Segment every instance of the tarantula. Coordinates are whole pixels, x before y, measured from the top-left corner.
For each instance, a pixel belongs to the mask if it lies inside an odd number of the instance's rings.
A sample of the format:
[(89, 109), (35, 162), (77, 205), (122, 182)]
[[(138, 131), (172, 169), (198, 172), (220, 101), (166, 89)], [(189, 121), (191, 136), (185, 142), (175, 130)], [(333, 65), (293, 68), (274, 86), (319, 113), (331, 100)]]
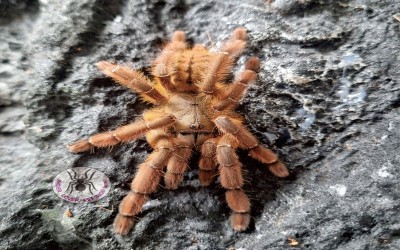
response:
[(265, 164), (274, 175), (281, 177), (289, 176), (288, 170), (272, 151), (261, 145), (243, 124), (244, 119), (234, 110), (249, 85), (255, 81), (260, 65), (260, 60), (256, 57), (249, 58), (245, 63), (245, 67), (230, 84), (225, 83), (230, 71), (245, 47), (247, 35), (245, 28), (237, 28), (230, 39), (222, 47), (218, 53), (210, 51), (199, 43), (189, 48), (185, 41), (185, 34), (181, 31), (174, 32), (171, 40), (164, 48), (152, 66), (153, 82), (146, 78), (142, 73), (123, 66), (104, 61), (97, 62), (97, 67), (105, 74), (124, 86), (139, 94), (144, 100), (156, 106), (145, 112), (142, 119), (108, 132), (96, 134), (87, 139), (78, 141), (69, 146), (69, 150), (74, 153), (92, 150), (95, 146), (101, 148), (135, 140), (144, 135), (150, 145), (154, 150), (142, 164), (140, 164), (131, 185), (131, 190), (122, 201), (119, 207), (119, 213), (114, 222), (115, 233), (126, 235), (134, 225), (134, 216), (141, 212), (142, 206), (148, 199), (149, 194), (155, 192), (163, 175), (166, 188), (176, 189), (181, 182), (194, 148), (200, 151), (199, 176), (201, 185), (206, 186), (211, 184), (219, 172), (221, 186), (226, 189), (226, 202), (232, 210), (231, 225), (235, 231), (244, 231), (248, 227), (250, 219), (250, 201), (242, 189), (243, 183), (242, 166), (235, 151), (239, 148), (249, 150), (250, 156)]

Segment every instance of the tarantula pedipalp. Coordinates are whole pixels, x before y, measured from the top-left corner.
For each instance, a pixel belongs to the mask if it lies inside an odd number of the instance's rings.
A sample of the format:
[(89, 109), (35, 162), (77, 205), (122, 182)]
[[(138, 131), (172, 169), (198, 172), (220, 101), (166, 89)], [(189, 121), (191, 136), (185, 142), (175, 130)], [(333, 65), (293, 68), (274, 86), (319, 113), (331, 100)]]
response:
[(280, 177), (285, 177), (289, 174), (287, 169), (272, 151), (264, 147), (244, 126), (242, 116), (234, 112), (234, 108), (244, 94), (247, 87), (255, 80), (260, 64), (259, 58), (251, 57), (246, 61), (244, 70), (229, 85), (224, 82), (232, 67), (245, 47), (247, 34), (245, 29), (239, 28), (234, 31), (230, 40), (225, 43), (219, 52), (211, 52), (200, 44), (188, 49), (185, 40), (185, 34), (181, 31), (176, 31), (155, 62), (152, 68), (153, 83), (141, 73), (124, 66), (117, 65), (104, 61), (97, 63), (99, 69), (122, 85), (140, 94), (143, 99), (156, 106), (143, 114), (143, 119), (118, 128), (113, 131), (93, 135), (89, 139), (76, 142), (69, 146), (70, 151), (76, 153), (90, 150), (96, 147), (108, 147), (119, 143), (132, 141), (144, 135), (154, 151), (147, 158), (144, 163), (140, 164), (131, 185), (131, 191), (121, 202), (114, 226), (116, 233), (127, 234), (133, 226), (134, 218), (141, 210), (149, 195), (156, 190), (163, 175), (166, 188), (175, 189), (181, 182), (193, 149), (198, 149), (201, 154), (199, 165), (199, 179), (203, 186), (210, 185), (219, 171), (221, 186), (226, 189), (226, 199), (228, 206), (232, 209), (231, 222), (232, 228), (238, 232), (247, 229), (250, 219), (250, 201), (242, 189), (243, 183), (242, 166), (235, 151), (240, 148), (249, 150), (250, 156), (268, 165), (271, 172)]

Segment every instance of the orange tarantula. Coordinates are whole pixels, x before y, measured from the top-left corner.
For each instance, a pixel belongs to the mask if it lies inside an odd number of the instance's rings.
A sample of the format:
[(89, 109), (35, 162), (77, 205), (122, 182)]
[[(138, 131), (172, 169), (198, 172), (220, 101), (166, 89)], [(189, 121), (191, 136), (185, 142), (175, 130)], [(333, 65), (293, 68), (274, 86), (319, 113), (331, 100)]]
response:
[(143, 119), (108, 132), (96, 134), (85, 140), (77, 141), (68, 147), (71, 152), (76, 153), (90, 150), (96, 147), (108, 147), (123, 142), (133, 141), (144, 135), (154, 151), (147, 158), (144, 163), (140, 164), (131, 185), (131, 190), (119, 205), (119, 213), (114, 222), (115, 233), (126, 235), (134, 225), (134, 217), (140, 212), (150, 193), (155, 192), (163, 175), (165, 186), (170, 189), (176, 189), (181, 182), (193, 149), (200, 150), (199, 175), (200, 183), (204, 186), (210, 185), (219, 172), (221, 186), (226, 189), (226, 202), (233, 212), (231, 216), (231, 227), (237, 231), (243, 231), (248, 227), (250, 219), (250, 202), (248, 196), (242, 190), (243, 183), (242, 166), (235, 151), (239, 148), (249, 150), (250, 156), (265, 164), (274, 175), (281, 177), (289, 176), (288, 170), (272, 151), (261, 145), (243, 124), (243, 118), (234, 109), (250, 84), (255, 81), (260, 62), (257, 57), (252, 57), (247, 60), (243, 71), (239, 73), (231, 84), (225, 83), (228, 74), (246, 45), (246, 29), (237, 28), (230, 39), (222, 47), (219, 52), (213, 52), (199, 44), (189, 48), (185, 41), (185, 34), (181, 31), (174, 32), (172, 38), (155, 61), (152, 68), (153, 82), (146, 78), (142, 73), (123, 66), (104, 61), (97, 63), (99, 69), (122, 85), (138, 93), (146, 101), (156, 106), (143, 113)]

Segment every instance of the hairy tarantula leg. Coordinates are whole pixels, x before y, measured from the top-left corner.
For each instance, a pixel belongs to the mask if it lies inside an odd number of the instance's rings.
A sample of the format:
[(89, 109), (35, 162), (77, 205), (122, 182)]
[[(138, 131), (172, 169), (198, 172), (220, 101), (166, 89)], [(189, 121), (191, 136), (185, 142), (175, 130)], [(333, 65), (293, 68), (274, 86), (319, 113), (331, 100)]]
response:
[(156, 59), (155, 64), (152, 70), (153, 75), (157, 77), (164, 88), (165, 88), (170, 91), (174, 91), (176, 88), (172, 82), (171, 80), (171, 76), (176, 70), (177, 61), (175, 56), (173, 52), (169, 51), (165, 51)]
[(152, 193), (157, 189), (162, 173), (162, 169), (167, 163), (171, 156), (174, 147), (168, 138), (161, 138), (157, 141), (154, 152), (148, 156), (145, 162), (139, 165), (138, 170), (131, 184), (131, 191), (122, 201), (119, 207), (119, 213), (114, 222), (114, 229), (116, 233), (123, 235), (127, 234), (133, 226), (134, 216), (141, 212), (143, 204), (148, 200), (148, 194)]
[(286, 177), (290, 174), (287, 168), (270, 149), (268, 149), (262, 145), (258, 145), (249, 151), (249, 155), (253, 158), (263, 163), (268, 164), (268, 168), (275, 176), (282, 177)]
[(235, 79), (234, 83), (229, 86), (229, 90), (225, 97), (218, 100), (213, 106), (214, 110), (221, 111), (238, 103), (243, 95), (245, 91), (250, 84), (255, 81), (256, 77), (256, 73), (259, 69), (260, 65), (260, 60), (256, 57), (251, 57), (246, 61), (245, 66), (245, 70), (240, 73), (239, 77)]
[(176, 189), (182, 181), (184, 172), (188, 169), (188, 162), (192, 154), (192, 150), (195, 140), (193, 135), (183, 135), (179, 134), (175, 142), (174, 151), (172, 157), (169, 159), (166, 172), (164, 176), (164, 181), (167, 189)]
[(91, 149), (94, 147), (106, 147), (115, 145), (120, 142), (127, 142), (135, 140), (150, 130), (156, 129), (171, 125), (175, 122), (175, 117), (168, 114), (164, 114), (161, 118), (155, 119), (148, 121), (140, 121), (136, 122), (120, 127), (113, 131), (98, 134), (94, 135), (87, 140), (82, 140), (75, 143), (69, 145), (69, 151), (74, 153), (83, 152)]
[(199, 164), (199, 179), (202, 186), (207, 186), (211, 184), (214, 180), (217, 175), (217, 171), (216, 154), (216, 138), (211, 138), (206, 140), (203, 144), (201, 148), (201, 156)]
[(272, 151), (259, 144), (258, 140), (240, 123), (233, 120), (228, 117), (222, 116), (218, 116), (214, 121), (219, 130), (220, 130), (224, 133), (232, 135), (238, 139), (239, 143), (239, 147), (245, 149), (249, 149), (249, 155), (254, 158), (263, 163), (269, 164), (268, 168), (273, 174), (279, 177), (288, 177), (289, 173), (286, 167), (278, 158)]
[(241, 168), (241, 164), (235, 151), (239, 144), (236, 138), (228, 134), (221, 137), (218, 141), (216, 151), (216, 157), (219, 164), (220, 180), (222, 186), (227, 189), (225, 197), (228, 205), (232, 210), (233, 212), (231, 216), (231, 226), (236, 231), (243, 231), (247, 229), (250, 221), (250, 202), (246, 194), (241, 189), (244, 182)]
[(211, 63), (203, 80), (200, 85), (200, 86), (202, 90), (205, 94), (210, 94), (210, 95), (214, 94), (215, 86), (216, 82), (217, 82), (222, 79), (222, 77), (226, 75), (232, 64), (232, 62), (230, 58), (229, 57), (228, 53), (223, 52), (217, 54)]
[(247, 34), (246, 29), (242, 28), (239, 28), (235, 29), (230, 40), (227, 41), (223, 46), (220, 51), (223, 52), (227, 52), (230, 56), (232, 58), (237, 58), (243, 51), (246, 45)]
[(160, 82), (167, 90), (174, 91), (175, 87), (171, 80), (171, 76), (176, 70), (177, 62), (177, 58), (174, 56), (176, 51), (181, 51), (187, 48), (185, 40), (185, 35), (183, 31), (175, 31), (171, 39), (171, 42), (167, 44), (163, 50), (160, 55), (155, 61), (152, 71), (154, 76), (156, 76), (159, 78)]
[(99, 61), (96, 65), (103, 73), (112, 78), (123, 86), (127, 87), (137, 93), (141, 95), (144, 100), (156, 105), (158, 105), (166, 101), (166, 97), (162, 95), (159, 91), (155, 89), (152, 83), (140, 72), (133, 70), (128, 67), (114, 64), (106, 61)]
[(172, 36), (171, 38), (171, 42), (166, 45), (163, 51), (178, 51), (183, 50), (187, 48), (186, 41), (185, 33), (182, 31), (175, 31)]
[(212, 61), (210, 66), (200, 86), (203, 92), (210, 95), (214, 94), (215, 86), (216, 82), (223, 80), (224, 78), (231, 68), (235, 60), (242, 52), (246, 44), (245, 39), (246, 41), (247, 35), (245, 28), (237, 28), (233, 33), (231, 39), (224, 44), (220, 51)]

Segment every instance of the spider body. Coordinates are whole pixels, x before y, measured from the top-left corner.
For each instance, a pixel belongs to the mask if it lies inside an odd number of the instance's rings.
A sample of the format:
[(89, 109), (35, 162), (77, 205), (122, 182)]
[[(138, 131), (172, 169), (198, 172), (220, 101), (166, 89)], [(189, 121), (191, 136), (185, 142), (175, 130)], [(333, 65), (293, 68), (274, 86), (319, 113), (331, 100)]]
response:
[(212, 115), (210, 114), (211, 108), (211, 102), (207, 96), (203, 94), (178, 94), (171, 97), (165, 107), (164, 112), (175, 115), (177, 121), (174, 125), (173, 132), (178, 133), (201, 133), (208, 134), (213, 132), (215, 126), (211, 120)]
[(70, 151), (76, 153), (90, 150), (95, 147), (108, 147), (119, 143), (132, 141), (144, 135), (149, 144), (154, 150), (142, 164), (140, 164), (131, 185), (131, 191), (122, 201), (113, 227), (117, 234), (127, 234), (133, 226), (134, 218), (140, 212), (150, 193), (155, 192), (162, 177), (166, 188), (176, 189), (181, 182), (193, 150), (200, 150), (199, 173), (200, 183), (204, 186), (210, 185), (219, 173), (221, 186), (226, 189), (226, 199), (228, 206), (232, 209), (231, 226), (235, 231), (242, 231), (247, 228), (250, 220), (250, 201), (242, 189), (243, 183), (242, 166), (235, 151), (240, 148), (249, 150), (250, 156), (269, 166), (271, 172), (280, 177), (288, 176), (288, 170), (272, 151), (259, 144), (258, 140), (244, 127), (242, 116), (233, 111), (248, 87), (255, 79), (260, 63), (258, 58), (252, 57), (247, 60), (244, 68), (229, 85), (226, 81), (227, 76), (246, 44), (246, 29), (238, 28), (234, 32), (230, 40), (223, 45), (219, 52), (211, 52), (202, 45), (196, 45), (192, 48), (187, 48), (184, 34), (181, 30), (174, 33), (170, 42), (165, 47), (152, 66), (153, 81), (148, 80), (143, 74), (126, 67), (102, 61), (97, 64), (101, 71), (123, 85), (138, 93), (146, 101), (155, 105), (155, 107), (143, 113), (143, 119), (107, 132), (96, 134), (87, 139), (76, 142), (69, 146)]

